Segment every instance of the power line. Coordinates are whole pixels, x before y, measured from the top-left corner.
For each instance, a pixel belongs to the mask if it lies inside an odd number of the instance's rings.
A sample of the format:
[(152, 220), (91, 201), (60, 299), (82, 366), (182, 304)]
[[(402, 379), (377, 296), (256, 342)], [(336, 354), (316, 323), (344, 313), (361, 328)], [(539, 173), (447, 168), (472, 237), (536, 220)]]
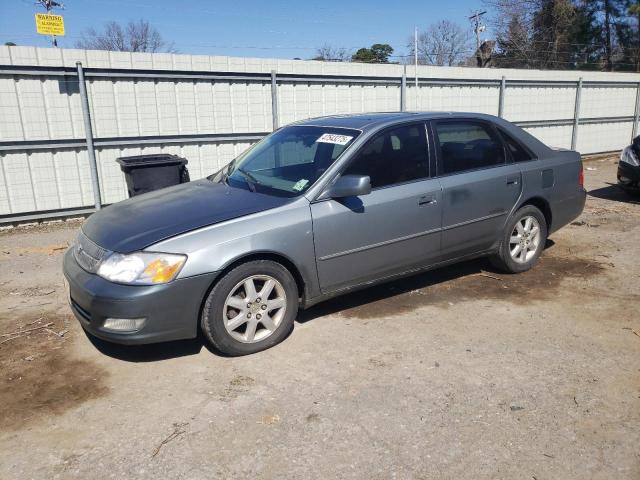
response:
[[(210, 44), (202, 42), (198, 43), (183, 44), (186, 46), (191, 46), (224, 49), (243, 49), (273, 51), (278, 50), (301, 50), (316, 51), (318, 47), (290, 45), (236, 45)], [(558, 50), (534, 49), (532, 53), (545, 53), (557, 55), (567, 54), (579, 56), (578, 58), (569, 60), (560, 60), (551, 58), (547, 59), (536, 59), (535, 63), (539, 65), (551, 64), (572, 66), (581, 65), (601, 65), (601, 61), (581, 61), (579, 58), (580, 52), (576, 52), (569, 50)], [(427, 56), (446, 55), (455, 53), (472, 55), (476, 51), (470, 48), (453, 51), (425, 52), (421, 54)], [(523, 52), (511, 52), (507, 59), (532, 63), (532, 59), (527, 57)], [(399, 59), (414, 58), (415, 54), (412, 52), (409, 54), (394, 54), (387, 56), (392, 59)], [(40, 38), (40, 35), (30, 34), (13, 35), (13, 37), (28, 38)], [(615, 61), (616, 66), (636, 66), (635, 63)], [(329, 58), (328, 61), (342, 61), (345, 59), (335, 58)], [(347, 50), (359, 48), (357, 47), (339, 47)], [(66, 38), (82, 38), (82, 36), (75, 36), (71, 35)]]
[[(289, 45), (276, 45), (272, 46), (260, 45), (232, 45), (199, 43), (190, 43), (183, 46), (190, 46), (227, 49), (277, 50), (304, 50), (315, 51), (318, 47)], [(456, 53), (472, 55), (471, 54), (475, 53), (475, 49), (461, 49), (456, 51), (422, 52), (425, 55), (435, 55), (442, 54), (444, 55)], [(599, 64), (599, 62), (585, 62), (569, 60), (545, 60), (540, 63), (557, 63), (570, 65), (575, 63), (584, 64)], [(547, 50), (535, 49), (535, 53), (572, 54), (578, 54), (580, 53), (567, 50)], [(529, 60), (523, 53), (516, 52), (511, 54), (510, 58), (518, 60)], [(389, 55), (389, 58), (414, 58), (414, 53), (408, 54), (395, 54)], [(10, 35), (17, 38), (39, 38), (39, 36), (34, 34), (27, 34), (19, 35)], [(617, 65), (635, 65), (631, 63), (616, 62)], [(67, 38), (82, 38), (82, 36), (75, 36), (71, 35)], [(354, 49), (359, 47), (339, 47), (347, 49)], [(331, 58), (327, 60), (342, 60), (338, 58)]]

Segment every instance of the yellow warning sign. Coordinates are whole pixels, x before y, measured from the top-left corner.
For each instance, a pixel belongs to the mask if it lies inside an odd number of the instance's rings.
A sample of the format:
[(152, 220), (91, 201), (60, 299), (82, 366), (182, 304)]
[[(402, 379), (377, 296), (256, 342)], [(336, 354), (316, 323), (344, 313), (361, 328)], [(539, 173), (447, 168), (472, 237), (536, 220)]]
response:
[(37, 13), (39, 14), (35, 14), (37, 33), (47, 35), (64, 36), (65, 34), (63, 17), (59, 15), (43, 14)]

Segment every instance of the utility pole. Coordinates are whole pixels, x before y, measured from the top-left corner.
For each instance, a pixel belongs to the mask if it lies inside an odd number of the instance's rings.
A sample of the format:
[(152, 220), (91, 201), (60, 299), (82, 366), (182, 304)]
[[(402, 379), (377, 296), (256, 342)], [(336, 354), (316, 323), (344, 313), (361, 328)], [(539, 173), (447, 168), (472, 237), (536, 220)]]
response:
[[(37, 0), (36, 5), (40, 5), (44, 7), (48, 15), (54, 8), (59, 8), (63, 9), (64, 5), (54, 0)], [(58, 47), (57, 40), (54, 34), (51, 37), (53, 47)]]
[(480, 34), (484, 31), (486, 27), (481, 22), (481, 17), (487, 13), (486, 11), (476, 11), (473, 15), (468, 18), (472, 21), (474, 26), (474, 30), (476, 37), (477, 51), (481, 45)]
[(613, 71), (612, 54), (612, 47), (611, 16), (611, 6), (609, 0), (604, 0), (603, 4), (604, 14), (605, 47), (605, 67), (607, 71)]

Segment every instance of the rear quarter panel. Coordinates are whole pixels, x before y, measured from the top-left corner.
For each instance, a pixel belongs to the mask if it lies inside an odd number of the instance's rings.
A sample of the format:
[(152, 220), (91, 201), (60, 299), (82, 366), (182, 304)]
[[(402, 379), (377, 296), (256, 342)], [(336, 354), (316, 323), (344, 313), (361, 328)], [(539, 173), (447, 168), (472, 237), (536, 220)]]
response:
[(520, 204), (525, 203), (532, 198), (542, 198), (548, 202), (552, 217), (549, 233), (556, 231), (576, 218), (582, 213), (586, 198), (586, 193), (584, 189), (579, 183), (579, 178), (582, 167), (581, 155), (574, 151), (550, 150), (537, 160), (521, 163), (523, 185), (522, 200)]

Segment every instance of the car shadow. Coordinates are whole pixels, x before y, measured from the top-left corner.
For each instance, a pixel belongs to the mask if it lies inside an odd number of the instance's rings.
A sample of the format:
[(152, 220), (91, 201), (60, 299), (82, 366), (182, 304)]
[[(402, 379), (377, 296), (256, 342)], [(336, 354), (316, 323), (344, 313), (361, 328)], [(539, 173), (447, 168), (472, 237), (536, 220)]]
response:
[[(106, 341), (94, 336), (85, 330), (83, 331), (90, 342), (99, 352), (106, 356), (126, 362), (137, 363), (157, 362), (174, 358), (197, 355), (201, 352), (203, 348), (212, 354), (222, 358), (235, 358), (219, 351), (208, 342), (200, 328), (197, 337), (193, 339), (189, 339), (138, 345), (126, 345), (118, 344)], [(285, 339), (293, 332), (289, 332)]]
[[(323, 302), (299, 313), (297, 323), (305, 323), (324, 316), (333, 314), (374, 302), (395, 297), (412, 291), (426, 288), (460, 278), (485, 272), (497, 274), (502, 273), (491, 264), (487, 258), (481, 258), (453, 264), (449, 266), (439, 268), (374, 286), (369, 287), (336, 297)], [(547, 239), (545, 250), (551, 248), (556, 244), (553, 240)]]
[(623, 189), (616, 184), (608, 183), (608, 186), (588, 191), (588, 195), (592, 197), (613, 201), (625, 203), (636, 204), (636, 205), (640, 204), (640, 194), (634, 196), (632, 193), (624, 191)]
[[(394, 297), (417, 289), (421, 289), (467, 276), (483, 272), (492, 273), (499, 273), (486, 258), (479, 258), (428, 271), (422, 273), (370, 287), (327, 300), (306, 310), (301, 310), (298, 314), (296, 323), (302, 324), (324, 316), (333, 314), (369, 303)], [(97, 350), (109, 357), (128, 362), (138, 363), (155, 362), (181, 357), (199, 354), (203, 348), (216, 356), (224, 358), (232, 358), (215, 349), (207, 340), (200, 330), (196, 338), (192, 339), (166, 342), (143, 345), (124, 345), (112, 343), (98, 338), (85, 331), (84, 332), (88, 339)], [(553, 247), (555, 243), (552, 239), (547, 239), (545, 250)]]
[(201, 332), (195, 339), (180, 340), (142, 345), (122, 345), (106, 341), (92, 335), (88, 331), (83, 331), (94, 347), (103, 354), (112, 358), (128, 362), (140, 363), (160, 361), (180, 357), (199, 354), (203, 348), (210, 350), (214, 354), (222, 356), (219, 352), (214, 351), (212, 347), (210, 347)]

